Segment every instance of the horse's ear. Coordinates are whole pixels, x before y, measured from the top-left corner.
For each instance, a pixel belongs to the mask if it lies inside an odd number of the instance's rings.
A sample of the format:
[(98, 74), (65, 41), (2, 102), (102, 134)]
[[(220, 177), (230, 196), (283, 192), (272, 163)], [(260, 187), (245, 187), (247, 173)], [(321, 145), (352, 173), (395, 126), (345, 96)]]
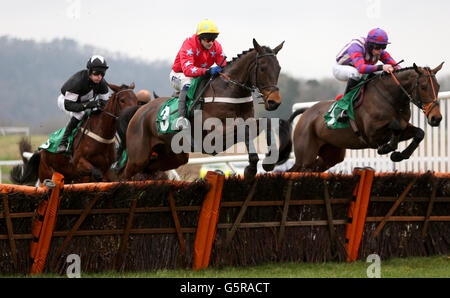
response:
[(263, 51), (262, 48), (254, 38), (253, 40), (253, 44), (255, 49), (258, 53), (262, 54)]
[(282, 43), (275, 48), (273, 50), (275, 54), (279, 54), (278, 53), (281, 49), (283, 46), (285, 41), (282, 42)]
[(414, 62), (413, 65), (413, 66), (416, 72), (419, 73), (420, 73), (420, 71), (418, 67)]
[(129, 87), (130, 89), (134, 89), (135, 88), (135, 84), (133, 81)]
[(115, 92), (119, 91), (120, 87), (113, 84), (109, 84), (108, 82), (108, 86)]
[(432, 71), (433, 74), (435, 74), (439, 71), (440, 71), (444, 63), (443, 61), (441, 64), (434, 69)]

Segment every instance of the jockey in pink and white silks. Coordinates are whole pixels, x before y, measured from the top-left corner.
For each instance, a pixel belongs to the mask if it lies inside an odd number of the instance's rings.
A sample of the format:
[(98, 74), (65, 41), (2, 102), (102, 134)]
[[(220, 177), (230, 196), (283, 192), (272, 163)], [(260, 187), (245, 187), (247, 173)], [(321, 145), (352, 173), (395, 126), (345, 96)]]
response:
[[(344, 94), (346, 93), (359, 83), (360, 80), (363, 75), (379, 71), (391, 72), (396, 68), (401, 68), (398, 65), (394, 67), (396, 62), (386, 50), (387, 44), (390, 44), (387, 33), (383, 30), (379, 28), (375, 28), (370, 31), (366, 38), (362, 37), (351, 40), (338, 54), (336, 58), (336, 62), (333, 67), (332, 71), (335, 78), (341, 81), (347, 81), (347, 85)], [(384, 65), (377, 65), (377, 61), (381, 61)]]

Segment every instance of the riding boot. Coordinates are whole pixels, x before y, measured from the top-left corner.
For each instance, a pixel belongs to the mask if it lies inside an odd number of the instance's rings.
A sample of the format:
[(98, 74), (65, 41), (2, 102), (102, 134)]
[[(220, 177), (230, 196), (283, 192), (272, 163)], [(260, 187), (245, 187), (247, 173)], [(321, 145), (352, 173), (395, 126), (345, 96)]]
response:
[(77, 126), (80, 120), (79, 120), (74, 117), (72, 117), (66, 127), (65, 130), (64, 134), (58, 146), (56, 154), (57, 153), (68, 153), (68, 139), (72, 132)]
[[(351, 91), (353, 88), (359, 84), (360, 80), (357, 80), (350, 78), (347, 83), (346, 90), (345, 88), (344, 95)], [(348, 121), (349, 117), (346, 110), (342, 110), (338, 115), (337, 117), (337, 121), (343, 123), (347, 121)]]
[(176, 122), (175, 128), (179, 130), (181, 130), (188, 127), (188, 121), (186, 118), (186, 100), (188, 87), (185, 86), (180, 92), (179, 96), (178, 111), (178, 118)]
[(350, 78), (347, 83), (346, 90), (345, 88), (344, 95), (346, 94), (353, 89), (353, 87), (357, 86), (360, 81), (360, 79), (354, 79)]

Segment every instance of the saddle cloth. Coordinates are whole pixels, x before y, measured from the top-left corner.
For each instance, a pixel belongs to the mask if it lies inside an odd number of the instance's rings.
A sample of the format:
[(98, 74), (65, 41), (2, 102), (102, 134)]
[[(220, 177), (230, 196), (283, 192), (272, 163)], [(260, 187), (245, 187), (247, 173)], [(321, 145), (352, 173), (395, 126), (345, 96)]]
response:
[[(161, 107), (159, 111), (157, 116), (158, 132), (162, 134), (178, 132), (175, 128), (175, 122), (178, 117), (178, 97), (172, 97), (165, 102)], [(190, 117), (189, 111), (194, 103), (194, 99), (197, 95), (197, 91), (202, 89), (200, 85), (204, 85), (201, 83), (207, 81), (202, 77), (198, 77), (193, 79), (187, 92), (186, 103), (186, 112), (187, 110), (186, 118)]]
[[(50, 134), (49, 139), (43, 144), (38, 147), (39, 150), (44, 149), (52, 153), (57, 153), (56, 151), (63, 136), (66, 128), (65, 127), (61, 129), (54, 132)], [(72, 152), (73, 141), (76, 133), (80, 126), (82, 125), (83, 121), (80, 121), (76, 128), (71, 133), (68, 138), (68, 147)], [(63, 154), (68, 156), (71, 154), (67, 153)]]
[(351, 90), (342, 97), (332, 104), (327, 112), (324, 116), (325, 121), (328, 128), (332, 129), (336, 129), (345, 128), (350, 126), (350, 121), (348, 120), (344, 122), (338, 122), (337, 119), (338, 115), (344, 110), (347, 111), (347, 114), (351, 120), (354, 120), (354, 109), (358, 107), (362, 102), (364, 94), (364, 89), (363, 87), (366, 82), (368, 75), (365, 75), (361, 81)]

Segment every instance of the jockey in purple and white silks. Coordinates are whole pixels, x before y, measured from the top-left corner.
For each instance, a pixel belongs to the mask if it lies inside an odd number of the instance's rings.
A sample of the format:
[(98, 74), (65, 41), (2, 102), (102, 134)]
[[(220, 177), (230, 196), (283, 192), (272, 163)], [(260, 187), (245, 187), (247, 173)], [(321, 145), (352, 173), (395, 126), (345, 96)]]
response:
[[(396, 68), (400, 68), (398, 65), (394, 67), (396, 62), (385, 49), (389, 43), (387, 33), (383, 30), (379, 28), (375, 28), (370, 31), (366, 38), (362, 37), (354, 39), (344, 46), (344, 47), (338, 54), (336, 58), (336, 62), (333, 67), (333, 74), (335, 78), (341, 81), (347, 81), (347, 85), (344, 94), (345, 94), (358, 84), (361, 78), (365, 74), (369, 74), (378, 71), (392, 72)], [(337, 121), (343, 122), (348, 117), (345, 110), (338, 116)], [(381, 61), (383, 64), (376, 65), (377, 61)]]
[[(363, 74), (367, 74), (379, 71), (383, 71), (390, 72), (394, 70), (394, 66), (396, 62), (385, 49), (389, 43), (387, 33), (383, 30), (379, 28), (375, 28), (370, 31), (366, 38), (362, 37), (353, 40), (344, 46), (344, 47), (338, 54), (336, 58), (336, 62), (333, 68), (333, 73), (334, 77), (341, 81), (348, 81), (346, 92), (359, 81)], [(375, 65), (379, 60), (385, 65)], [(399, 66), (395, 66), (395, 68), (400, 68)]]

